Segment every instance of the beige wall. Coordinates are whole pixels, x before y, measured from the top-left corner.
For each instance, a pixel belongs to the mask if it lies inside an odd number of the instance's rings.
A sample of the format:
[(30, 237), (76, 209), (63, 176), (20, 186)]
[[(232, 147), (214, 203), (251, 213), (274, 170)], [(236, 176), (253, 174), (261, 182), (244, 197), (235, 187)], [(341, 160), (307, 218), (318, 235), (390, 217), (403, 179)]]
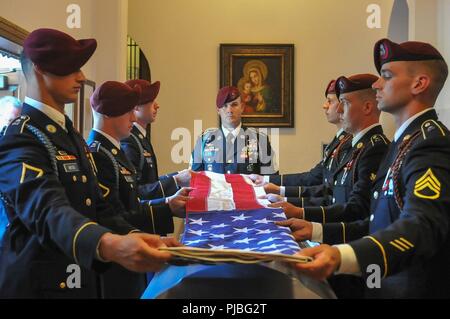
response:
[[(176, 142), (171, 140), (171, 131), (178, 127), (185, 127), (192, 131), (194, 119), (204, 119), (203, 128), (217, 126), (217, 116), (215, 112), (215, 98), (219, 85), (219, 43), (294, 43), (296, 48), (295, 59), (295, 129), (281, 129), (279, 160), (282, 172), (292, 172), (307, 169), (321, 158), (321, 142), (327, 142), (335, 131), (334, 127), (326, 123), (322, 109), (324, 89), (329, 80), (343, 74), (349, 75), (353, 73), (376, 72), (373, 63), (372, 52), (375, 41), (386, 36), (393, 0), (348, 0), (344, 1), (326, 0), (237, 0), (230, 1), (215, 0), (129, 0), (129, 33), (140, 45), (150, 62), (153, 80), (162, 80), (162, 86), (159, 100), (161, 107), (158, 120), (153, 129), (153, 137), (161, 172), (183, 169), (187, 165), (176, 165), (171, 161), (170, 152)], [(367, 16), (366, 9), (368, 5), (375, 2), (382, 7), (382, 29), (368, 29), (366, 25)]]
[[(98, 48), (92, 59), (87, 63), (83, 70), (88, 78), (98, 83), (108, 80), (125, 80), (126, 74), (126, 48), (127, 10), (128, 0), (79, 0), (75, 1), (69, 0), (0, 0), (0, 15), (5, 18), (28, 31), (43, 27), (55, 28), (65, 32), (76, 38), (96, 38), (98, 42)], [(69, 29), (66, 24), (67, 15), (66, 10), (68, 4), (78, 4), (81, 8), (81, 29)]]

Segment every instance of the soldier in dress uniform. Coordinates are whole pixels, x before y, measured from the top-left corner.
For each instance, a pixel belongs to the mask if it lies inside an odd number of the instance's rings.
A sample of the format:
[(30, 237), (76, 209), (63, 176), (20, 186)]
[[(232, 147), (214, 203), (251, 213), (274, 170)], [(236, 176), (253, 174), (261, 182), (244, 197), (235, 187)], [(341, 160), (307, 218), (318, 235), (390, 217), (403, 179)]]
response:
[(280, 196), (270, 195), (266, 197), (273, 202), (284, 200), (297, 206), (302, 207), (313, 205), (327, 205), (331, 203), (328, 185), (329, 185), (333, 174), (342, 159), (351, 147), (351, 140), (352, 136), (343, 129), (339, 111), (340, 102), (336, 94), (336, 81), (332, 79), (327, 86), (325, 92), (325, 102), (323, 106), (328, 123), (335, 124), (338, 130), (331, 141), (327, 146), (324, 153), (324, 158), (314, 167), (310, 170), (306, 172), (292, 174), (265, 176), (251, 175), (250, 178), (258, 185), (264, 184), (265, 191), (269, 194), (279, 194)]
[(194, 171), (210, 171), (225, 174), (276, 174), (278, 170), (276, 167), (274, 150), (273, 152), (267, 135), (252, 128), (242, 126), (241, 118), (244, 107), (241, 101), (239, 90), (236, 87), (228, 86), (219, 90), (216, 101), (217, 111), (221, 120), (221, 128), (209, 129), (203, 132), (197, 141), (192, 155), (190, 167)]
[(433, 106), (448, 77), (448, 67), (442, 55), (428, 43), (410, 41), (399, 44), (383, 38), (375, 44), (374, 53), (375, 66), (382, 77), (372, 86), (376, 91), (380, 109), (393, 115), (397, 126), (394, 140), (376, 176), (375, 185), (380, 185), (374, 190), (370, 218), (365, 221), (335, 225), (334, 230), (344, 244), (334, 246), (322, 245), (318, 247), (303, 250), (301, 254), (316, 258), (313, 262), (303, 265), (296, 265), (297, 269), (316, 278), (323, 279), (336, 272), (358, 275), (366, 279), (378, 268), (381, 279), (380, 288), (366, 290), (367, 297), (391, 298), (450, 298), (450, 238), (449, 234), (450, 198), (450, 145), (449, 130), (439, 121)]
[(376, 93), (371, 86), (378, 80), (377, 76), (370, 74), (358, 74), (348, 77), (342, 76), (337, 79), (337, 95), (341, 102), (340, 112), (343, 119), (343, 129), (353, 135), (352, 147), (337, 167), (332, 176), (333, 185), (332, 190), (332, 205), (315, 207), (296, 207), (290, 203), (282, 202), (273, 204), (274, 207), (283, 207), (288, 217), (300, 218), (324, 224), (328, 222), (349, 222), (366, 218), (369, 214), (372, 183), (375, 179), (378, 168), (387, 151), (390, 142), (384, 134), (379, 122), (380, 112), (377, 106)]
[[(135, 120), (134, 109), (140, 100), (141, 89), (137, 84), (133, 89), (125, 84), (113, 81), (107, 81), (97, 88), (90, 99), (94, 117), (94, 127), (90, 133), (87, 141), (96, 164), (98, 181), (104, 199), (111, 203), (130, 224), (144, 232), (163, 235), (173, 232), (173, 216), (181, 217), (185, 216), (185, 203), (188, 197), (188, 189), (182, 189), (175, 195), (166, 199), (166, 203), (154, 204), (147, 200), (142, 200), (138, 197), (137, 176), (135, 167), (127, 158), (118, 141), (128, 136)], [(103, 276), (104, 294), (106, 298), (139, 298), (145, 289), (146, 285), (145, 275), (131, 272), (118, 265), (107, 270)]]
[(146, 127), (150, 124), (155, 122), (158, 110), (160, 106), (156, 100), (160, 89), (160, 82), (158, 81), (151, 83), (145, 80), (129, 80), (125, 83), (131, 87), (138, 86), (141, 88), (141, 96), (134, 113), (136, 118), (129, 136), (121, 141), (121, 144), (124, 152), (136, 169), (139, 192), (139, 196), (143, 199), (150, 199), (161, 198), (172, 195), (181, 187), (185, 186), (189, 186), (190, 178), (190, 174), (189, 170), (185, 170), (179, 173), (159, 176), (157, 160), (150, 138), (147, 134)]
[[(336, 93), (341, 102), (338, 112), (342, 115), (343, 129), (353, 135), (352, 147), (337, 167), (331, 178), (333, 182), (332, 191), (333, 196), (331, 205), (315, 207), (305, 207), (301, 208), (285, 202), (273, 204), (274, 207), (282, 207), (288, 217), (302, 218), (306, 220), (317, 222), (311, 232), (311, 239), (321, 241), (322, 225), (328, 222), (347, 222), (366, 218), (369, 213), (372, 182), (375, 178), (378, 167), (386, 152), (389, 144), (388, 139), (384, 136), (382, 128), (379, 123), (380, 111), (377, 107), (376, 94), (371, 86), (379, 78), (371, 74), (359, 74), (348, 77), (342, 76), (336, 80)], [(364, 290), (362, 280), (351, 276), (337, 276), (330, 278), (330, 284), (339, 298), (362, 298)], [(291, 226), (291, 223), (284, 223), (283, 226)]]
[[(5, 208), (9, 223), (4, 237), (0, 254), (0, 298), (95, 298), (103, 296), (99, 286), (99, 274), (110, 266), (110, 262), (114, 262), (134, 271), (153, 271), (161, 267), (171, 256), (156, 249), (170, 242), (150, 234), (131, 233), (138, 231), (119, 216), (114, 208), (102, 199), (95, 174), (95, 164), (87, 146), (82, 137), (74, 128), (69, 118), (64, 115), (64, 104), (75, 102), (85, 78), (80, 68), (89, 60), (98, 45), (94, 39), (76, 40), (64, 33), (53, 29), (37, 29), (26, 38), (21, 59), (22, 68), (27, 82), (27, 95), (22, 111), (22, 116), (11, 123), (0, 141), (0, 198)], [(68, 265), (80, 265), (80, 286), (68, 286)]]

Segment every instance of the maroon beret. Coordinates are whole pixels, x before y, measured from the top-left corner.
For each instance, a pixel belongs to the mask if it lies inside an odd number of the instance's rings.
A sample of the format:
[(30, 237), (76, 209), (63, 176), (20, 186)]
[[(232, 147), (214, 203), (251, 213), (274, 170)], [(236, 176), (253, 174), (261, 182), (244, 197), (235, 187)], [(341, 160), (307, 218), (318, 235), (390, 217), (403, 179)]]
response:
[(130, 80), (126, 82), (125, 83), (131, 87), (133, 87), (137, 85), (141, 88), (141, 97), (139, 102), (138, 105), (141, 105), (146, 104), (155, 100), (160, 90), (160, 83), (161, 82), (157, 81), (152, 84), (149, 81), (137, 79), (135, 80)]
[(222, 107), (226, 104), (235, 100), (240, 97), (240, 93), (238, 89), (236, 87), (232, 86), (227, 86), (220, 89), (217, 96), (216, 103), (217, 108), (221, 108)]
[(410, 41), (399, 44), (393, 42), (388, 39), (381, 39), (374, 45), (374, 60), (376, 68), (379, 73), (383, 64), (395, 61), (413, 61), (436, 60), (444, 60), (444, 59), (437, 49), (427, 43), (422, 42)]
[(95, 112), (112, 117), (117, 117), (127, 113), (133, 109), (139, 102), (141, 91), (140, 87), (137, 85), (133, 88), (123, 83), (114, 81), (107, 81), (96, 89), (90, 99), (91, 106)]
[(342, 94), (372, 88), (373, 83), (375, 83), (378, 79), (378, 77), (372, 74), (359, 74), (351, 76), (348, 78), (344, 76), (339, 77), (336, 81), (335, 90), (336, 88), (336, 94), (338, 97)]
[(42, 70), (60, 76), (65, 76), (78, 71), (88, 61), (95, 51), (97, 47), (97, 43), (95, 39), (88, 39), (76, 40), (66, 33), (56, 30), (43, 28), (31, 32), (24, 42), (23, 48), (24, 54), (27, 57)]
[(335, 83), (336, 85), (336, 80), (331, 80), (328, 85), (325, 92), (325, 96), (326, 98), (328, 94), (336, 94)]

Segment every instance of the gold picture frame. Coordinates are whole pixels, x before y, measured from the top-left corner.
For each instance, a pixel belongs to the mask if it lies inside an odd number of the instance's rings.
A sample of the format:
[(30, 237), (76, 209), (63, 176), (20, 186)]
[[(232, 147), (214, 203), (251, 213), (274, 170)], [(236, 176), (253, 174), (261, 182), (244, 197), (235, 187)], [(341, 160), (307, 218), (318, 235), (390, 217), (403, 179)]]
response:
[(242, 116), (243, 125), (254, 127), (278, 127), (290, 128), (294, 127), (294, 44), (220, 44), (220, 87), (232, 85), (238, 87), (244, 107), (244, 112)]

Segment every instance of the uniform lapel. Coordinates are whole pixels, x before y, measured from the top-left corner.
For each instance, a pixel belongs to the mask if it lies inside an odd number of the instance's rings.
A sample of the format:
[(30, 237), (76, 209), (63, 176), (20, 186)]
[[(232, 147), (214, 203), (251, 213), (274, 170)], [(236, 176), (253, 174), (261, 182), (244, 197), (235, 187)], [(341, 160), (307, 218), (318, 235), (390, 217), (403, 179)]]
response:
[[(67, 132), (58, 124), (42, 112), (26, 104), (23, 104), (22, 115), (28, 115), (31, 119), (31, 124), (37, 128), (45, 134), (57, 148), (58, 150), (62, 150), (72, 154), (80, 155), (78, 150), (73, 140), (69, 136), (68, 132)], [(67, 116), (66, 119), (67, 122)]]

